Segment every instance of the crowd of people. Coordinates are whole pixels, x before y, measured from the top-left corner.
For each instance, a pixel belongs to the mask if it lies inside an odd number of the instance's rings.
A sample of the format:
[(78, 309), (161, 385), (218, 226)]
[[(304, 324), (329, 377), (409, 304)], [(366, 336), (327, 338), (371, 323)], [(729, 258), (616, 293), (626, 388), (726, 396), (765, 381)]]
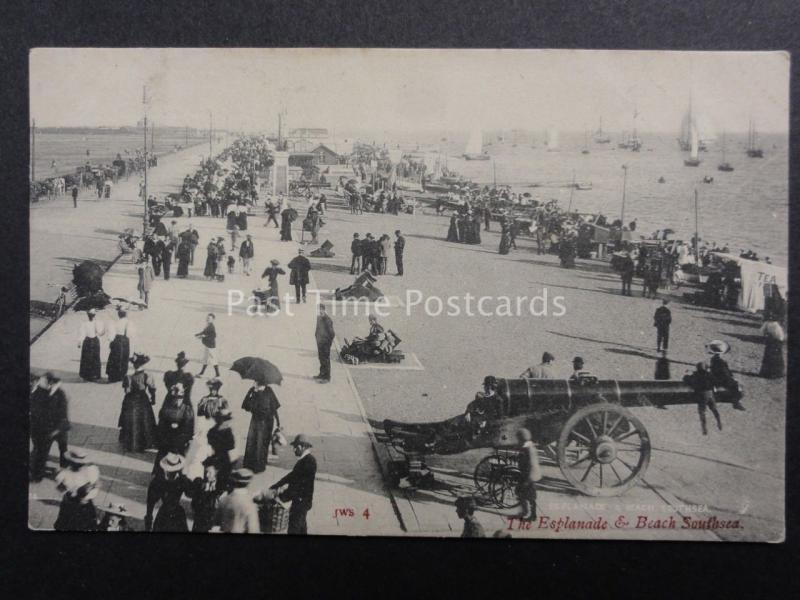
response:
[(402, 276), (404, 272), (404, 264), (403, 260), (406, 241), (400, 230), (396, 229), (394, 243), (388, 234), (383, 234), (377, 239), (370, 233), (366, 233), (362, 239), (358, 233), (354, 233), (351, 243), (351, 259), (350, 274), (357, 274), (367, 270), (373, 275), (388, 275), (389, 259), (393, 248), (394, 254), (396, 271), (395, 275)]

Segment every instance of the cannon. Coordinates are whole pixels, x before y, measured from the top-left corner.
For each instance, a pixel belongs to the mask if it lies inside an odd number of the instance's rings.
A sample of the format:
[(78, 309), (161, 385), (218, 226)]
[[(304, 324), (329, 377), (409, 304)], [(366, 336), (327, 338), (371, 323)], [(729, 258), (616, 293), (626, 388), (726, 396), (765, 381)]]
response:
[[(515, 432), (522, 427), (529, 428), (539, 448), (552, 455), (567, 481), (580, 492), (592, 496), (617, 496), (632, 488), (644, 475), (650, 462), (651, 446), (649, 434), (640, 420), (627, 409), (638, 407), (666, 408), (675, 405), (695, 405), (696, 393), (683, 381), (599, 380), (592, 376), (576, 380), (523, 379), (497, 379), (497, 394), (492, 398), (479, 397), (469, 404), (465, 413), (443, 421), (428, 423), (407, 423), (385, 420), (383, 425), (390, 444), (409, 459), (418, 462), (427, 454), (455, 454), (478, 448), (494, 448), (494, 453), (486, 457), (475, 467), (474, 480), (479, 491), (488, 494), (498, 507), (516, 506), (515, 488), (520, 476), (515, 463)], [(716, 388), (715, 393), (717, 403), (737, 403), (743, 395), (738, 383), (736, 389)]]
[(368, 271), (364, 271), (359, 274), (351, 285), (343, 288), (335, 288), (334, 295), (335, 300), (340, 301), (348, 299), (364, 300), (372, 302), (380, 300), (384, 298), (382, 291), (373, 284), (378, 280)]

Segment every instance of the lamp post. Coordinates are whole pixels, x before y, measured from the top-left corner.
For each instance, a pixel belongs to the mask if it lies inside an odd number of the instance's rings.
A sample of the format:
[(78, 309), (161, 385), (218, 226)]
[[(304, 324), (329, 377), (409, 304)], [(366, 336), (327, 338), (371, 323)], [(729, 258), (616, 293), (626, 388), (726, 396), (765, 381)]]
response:
[(620, 224), (621, 231), (624, 226), (624, 218), (625, 210), (626, 192), (627, 174), (628, 166), (626, 165), (622, 165), (623, 173), (624, 171), (623, 186), (622, 198), (621, 217), (620, 216), (621, 226)]

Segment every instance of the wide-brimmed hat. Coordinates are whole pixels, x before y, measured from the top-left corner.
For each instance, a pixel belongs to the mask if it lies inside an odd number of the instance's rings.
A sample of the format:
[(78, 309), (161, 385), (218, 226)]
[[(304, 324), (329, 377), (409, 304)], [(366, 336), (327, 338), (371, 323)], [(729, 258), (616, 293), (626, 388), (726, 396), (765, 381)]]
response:
[(138, 368), (138, 367), (142, 366), (150, 361), (149, 357), (143, 354), (134, 354), (134, 356), (130, 359), (133, 364), (134, 368)]
[(516, 434), (518, 438), (525, 442), (532, 440), (532, 435), (529, 429), (525, 428), (521, 428), (517, 430)]
[(182, 455), (170, 452), (165, 456), (162, 459), (159, 464), (161, 468), (164, 472), (174, 472), (182, 470), (184, 465), (184, 459)]
[(83, 465), (90, 464), (89, 460), (86, 453), (82, 450), (78, 449), (72, 449), (67, 451), (64, 455), (64, 460), (72, 464), (77, 465)]
[(185, 366), (189, 361), (186, 357), (184, 351), (180, 351), (177, 355), (175, 359), (175, 363), (180, 367)]
[(251, 481), (253, 476), (253, 472), (249, 469), (245, 468), (241, 468), (233, 471), (231, 475), (231, 481), (234, 487), (247, 487)]
[(470, 496), (463, 496), (456, 499), (455, 505), (457, 509), (462, 508), (467, 510), (476, 511), (477, 505), (474, 497)]
[(278, 266), (280, 264), (278, 260), (276, 259), (272, 259), (271, 261), (270, 259), (270, 264), (274, 266)]
[(727, 353), (730, 349), (730, 345), (726, 342), (722, 340), (713, 340), (706, 345), (707, 351), (712, 354), (723, 354)]
[(210, 388), (214, 388), (218, 389), (222, 387), (223, 383), (220, 378), (212, 377), (211, 379), (207, 380), (206, 385)]
[(290, 445), (294, 447), (297, 446), (302, 445), (309, 448), (313, 446), (306, 435), (302, 433), (296, 435)]

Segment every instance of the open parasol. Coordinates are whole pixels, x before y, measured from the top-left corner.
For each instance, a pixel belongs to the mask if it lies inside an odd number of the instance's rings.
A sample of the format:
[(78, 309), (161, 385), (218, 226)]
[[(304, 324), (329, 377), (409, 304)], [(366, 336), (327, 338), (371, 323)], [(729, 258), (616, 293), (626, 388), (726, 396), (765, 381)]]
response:
[(236, 359), (229, 370), (236, 372), (244, 379), (249, 379), (267, 384), (281, 384), (283, 377), (279, 369), (269, 361), (256, 357), (250, 356)]

